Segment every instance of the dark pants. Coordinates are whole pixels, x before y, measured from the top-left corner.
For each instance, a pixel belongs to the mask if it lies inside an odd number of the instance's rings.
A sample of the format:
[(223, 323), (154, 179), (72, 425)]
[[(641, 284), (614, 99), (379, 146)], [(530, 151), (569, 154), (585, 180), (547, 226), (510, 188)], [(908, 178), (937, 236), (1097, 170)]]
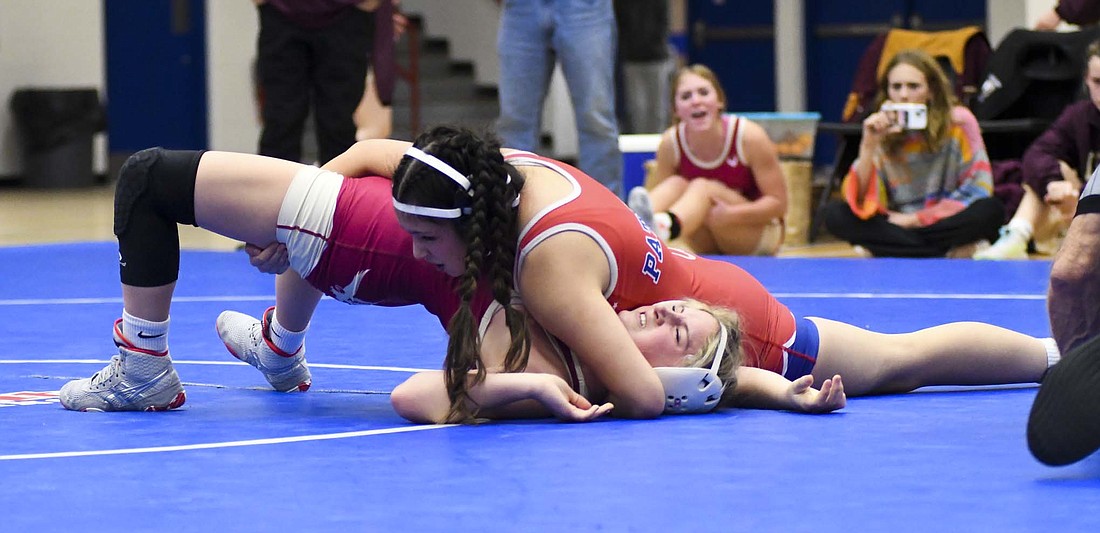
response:
[(257, 71), (262, 97), (261, 113), (263, 125), (259, 146), (259, 154), (301, 162), (304, 125), (312, 104), (316, 125), (319, 162), (323, 164), (348, 149), (355, 141), (356, 127), (352, 116), (363, 95), (374, 30), (373, 15), (352, 7), (347, 9), (347, 13), (323, 28), (311, 30), (296, 25), (274, 8), (266, 4), (259, 7), (260, 29), (257, 47)]
[(995, 241), (1003, 221), (1004, 206), (998, 199), (991, 197), (975, 201), (961, 212), (925, 227), (915, 228), (903, 228), (888, 221), (886, 215), (876, 215), (868, 220), (862, 220), (854, 215), (846, 202), (838, 200), (827, 204), (824, 211), (824, 220), (827, 230), (837, 237), (853, 244), (863, 246), (875, 256), (890, 257), (942, 257), (952, 248), (983, 240)]

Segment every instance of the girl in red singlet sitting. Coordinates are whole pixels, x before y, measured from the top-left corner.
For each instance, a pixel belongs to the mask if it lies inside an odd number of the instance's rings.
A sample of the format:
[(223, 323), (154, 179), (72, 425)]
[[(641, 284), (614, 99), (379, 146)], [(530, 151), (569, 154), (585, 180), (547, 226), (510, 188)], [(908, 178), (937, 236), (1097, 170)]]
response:
[(774, 255), (782, 243), (783, 231), (782, 220), (787, 208), (788, 196), (776, 148), (762, 127), (742, 117), (725, 113), (727, 103), (726, 96), (715, 74), (707, 67), (697, 64), (682, 68), (677, 75), (672, 103), (675, 114), (675, 124), (663, 133), (656, 155), (656, 163), (650, 191), (640, 187), (630, 192), (629, 205), (665, 240), (698, 253), (734, 255)]

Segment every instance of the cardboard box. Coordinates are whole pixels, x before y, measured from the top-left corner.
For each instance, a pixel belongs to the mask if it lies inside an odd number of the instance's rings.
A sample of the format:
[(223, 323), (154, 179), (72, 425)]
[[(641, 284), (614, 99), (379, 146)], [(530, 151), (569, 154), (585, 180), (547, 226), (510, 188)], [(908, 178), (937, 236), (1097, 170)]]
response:
[(807, 113), (738, 113), (739, 116), (746, 118), (760, 125), (767, 133), (769, 137), (776, 145), (779, 157), (784, 160), (812, 160), (817, 125), (820, 120), (820, 113), (805, 112)]
[(809, 229), (812, 217), (812, 178), (813, 170), (811, 161), (781, 161), (780, 164), (786, 180), (788, 195), (788, 203), (786, 215), (784, 218), (785, 228), (784, 246), (799, 246), (808, 244)]

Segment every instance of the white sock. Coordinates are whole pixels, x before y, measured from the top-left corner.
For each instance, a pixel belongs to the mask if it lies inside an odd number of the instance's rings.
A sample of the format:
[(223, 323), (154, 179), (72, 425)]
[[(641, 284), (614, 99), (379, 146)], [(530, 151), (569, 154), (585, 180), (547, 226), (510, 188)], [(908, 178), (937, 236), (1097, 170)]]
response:
[(1007, 226), (1010, 232), (1021, 239), (1025, 243), (1029, 242), (1033, 235), (1034, 229), (1032, 224), (1025, 220), (1017, 218), (1013, 218)]
[(277, 313), (272, 312), (269, 327), (269, 339), (274, 345), (285, 353), (293, 355), (297, 353), (304, 343), (304, 338), (308, 330), (308, 326), (301, 331), (295, 332), (289, 330), (280, 324), (277, 319)]
[(1047, 353), (1047, 364), (1048, 368), (1058, 363), (1061, 358), (1060, 351), (1056, 342), (1055, 339), (1049, 337), (1040, 339), (1043, 343)]
[(666, 242), (670, 240), (672, 221), (671, 217), (668, 212), (661, 211), (654, 214), (654, 223), (657, 227), (653, 228), (655, 232), (661, 240)]
[(169, 327), (169, 319), (162, 322), (155, 322), (136, 317), (123, 310), (121, 331), (123, 336), (137, 348), (154, 352), (168, 352), (168, 340), (167, 335)]

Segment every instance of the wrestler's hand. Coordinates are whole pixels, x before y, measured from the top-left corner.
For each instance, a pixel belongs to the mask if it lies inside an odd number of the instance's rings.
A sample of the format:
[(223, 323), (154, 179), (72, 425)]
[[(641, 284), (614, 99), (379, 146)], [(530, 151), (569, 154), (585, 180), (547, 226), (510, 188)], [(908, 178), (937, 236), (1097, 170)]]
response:
[(614, 404), (609, 403), (594, 405), (574, 390), (560, 377), (544, 373), (545, 379), (543, 385), (536, 394), (536, 399), (557, 418), (561, 420), (573, 422), (585, 422), (597, 419), (611, 412)]
[(841, 409), (846, 406), (846, 399), (840, 375), (836, 375), (821, 384), (820, 390), (812, 389), (813, 379), (812, 375), (805, 375), (792, 382), (789, 391), (791, 398), (799, 411), (807, 413), (826, 413)]
[(263, 248), (252, 244), (245, 244), (245, 251), (249, 256), (250, 264), (259, 270), (260, 272), (272, 274), (281, 274), (289, 268), (289, 260), (287, 250), (283, 243), (274, 242)]

